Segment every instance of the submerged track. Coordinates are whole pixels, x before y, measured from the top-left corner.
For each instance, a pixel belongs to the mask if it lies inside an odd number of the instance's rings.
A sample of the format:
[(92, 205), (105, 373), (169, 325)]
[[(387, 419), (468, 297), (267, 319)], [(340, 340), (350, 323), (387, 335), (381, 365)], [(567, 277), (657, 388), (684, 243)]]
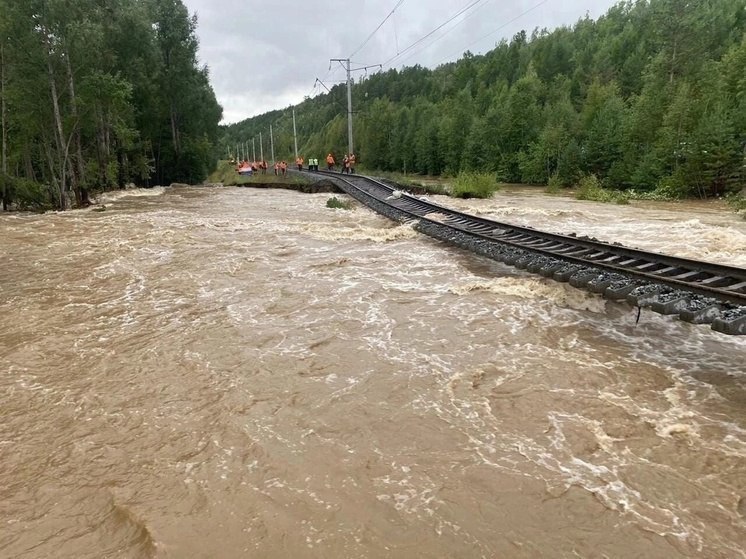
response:
[(662, 314), (675, 315), (688, 322), (699, 324), (711, 324), (714, 330), (731, 335), (746, 335), (746, 269), (675, 257), (601, 242), (590, 238), (560, 235), (481, 218), (439, 205), (406, 193), (401, 188), (370, 177), (318, 171), (313, 174), (331, 178), (339, 188), (365, 205), (390, 218), (402, 222), (416, 221), (415, 229), (424, 233), (499, 261), (597, 293), (614, 300), (624, 300), (640, 308), (649, 308)]

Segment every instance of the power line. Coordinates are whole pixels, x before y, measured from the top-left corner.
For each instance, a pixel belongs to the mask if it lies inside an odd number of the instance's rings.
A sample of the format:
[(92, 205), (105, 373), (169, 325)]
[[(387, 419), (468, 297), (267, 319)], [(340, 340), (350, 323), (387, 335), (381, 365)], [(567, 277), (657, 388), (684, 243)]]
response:
[(438, 62), (438, 65), (448, 59), (451, 59), (455, 56), (462, 54), (472, 46), (503, 29), (529, 13), (549, 2), (551, 0), (542, 0), (542, 1), (518, 15), (496, 29), (474, 41), (459, 51), (445, 57)]
[(396, 48), (397, 56), (399, 53), (398, 33), (396, 22), (396, 18), (394, 18), (393, 23), (394, 34), (395, 38)]
[(470, 3), (437, 27), (422, 37), (382, 64), (382, 66), (389, 65), (390, 62), (404, 54), (429, 37), (458, 17), (484, 0), (475, 0)]
[(339, 101), (332, 96), (331, 95), (331, 91), (326, 85), (323, 81), (318, 78), (316, 78), (316, 82), (322, 85), (330, 95), (330, 99), (336, 104), (338, 105), (346, 111), (347, 111), (347, 107), (346, 107)]
[[(335, 64), (333, 67), (330, 63), (330, 66), (327, 72), (324, 77), (325, 78), (320, 79), (317, 77), (309, 93), (306, 97), (311, 97), (312, 94), (317, 90), (317, 86), (319, 83), (324, 84), (324, 82), (327, 82), (329, 77), (338, 72), (339, 68)], [(334, 83), (346, 83), (343, 81), (337, 81)]]
[(353, 53), (348, 56), (348, 58), (351, 58), (357, 54), (370, 40), (376, 33), (384, 24), (395, 12), (403, 3), (406, 0), (400, 0), (389, 13), (381, 22), (375, 29), (365, 40)]
[[(478, 12), (488, 5), (493, 0), (488, 0), (488, 4), (483, 4), (478, 7), (460, 21), (455, 23), (453, 26), (446, 30), (439, 36), (434, 38), (432, 41), (411, 53), (410, 55), (403, 59), (398, 61), (397, 64), (402, 64), (420, 52), (428, 48), (440, 40), (453, 31), (462, 24), (473, 17), (478, 14)], [(397, 53), (397, 56), (404, 53)]]

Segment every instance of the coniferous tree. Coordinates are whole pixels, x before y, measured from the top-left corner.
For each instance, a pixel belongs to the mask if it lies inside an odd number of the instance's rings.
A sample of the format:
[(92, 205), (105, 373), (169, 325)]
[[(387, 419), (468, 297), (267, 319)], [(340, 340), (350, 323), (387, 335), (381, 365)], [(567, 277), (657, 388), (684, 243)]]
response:
[[(571, 27), (518, 33), (482, 56), (467, 52), (459, 61), (446, 63), (432, 70), (418, 66), (383, 72), (353, 87), (355, 118), (360, 120), (354, 140), (370, 169), (456, 174), (464, 169), (495, 173), (501, 181), (573, 184), (584, 174), (595, 174), (604, 188), (663, 189), (667, 194), (708, 196), (742, 188), (746, 179), (746, 0), (628, 0), (617, 3), (595, 22), (586, 16)], [(344, 86), (335, 86), (329, 94), (310, 99), (295, 108), (300, 118), (298, 132), (305, 149), (321, 152), (346, 145), (346, 99)], [(270, 113), (224, 128), (224, 146), (256, 136), (278, 117)]]

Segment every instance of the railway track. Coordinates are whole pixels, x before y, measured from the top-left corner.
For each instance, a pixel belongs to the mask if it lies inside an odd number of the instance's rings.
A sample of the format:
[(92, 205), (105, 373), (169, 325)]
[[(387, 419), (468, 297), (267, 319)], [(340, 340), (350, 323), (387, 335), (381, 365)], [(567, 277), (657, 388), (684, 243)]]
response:
[(746, 335), (746, 269), (703, 262), (633, 249), (588, 238), (560, 235), (477, 217), (418, 198), (380, 180), (358, 175), (347, 175), (318, 171), (313, 174), (330, 178), (345, 192), (362, 203), (389, 218), (401, 222), (415, 221), (418, 231), (493, 259), (600, 294), (611, 300), (625, 301), (638, 308), (648, 308), (665, 315), (678, 315), (682, 320), (697, 324), (710, 324), (713, 330), (730, 335)]

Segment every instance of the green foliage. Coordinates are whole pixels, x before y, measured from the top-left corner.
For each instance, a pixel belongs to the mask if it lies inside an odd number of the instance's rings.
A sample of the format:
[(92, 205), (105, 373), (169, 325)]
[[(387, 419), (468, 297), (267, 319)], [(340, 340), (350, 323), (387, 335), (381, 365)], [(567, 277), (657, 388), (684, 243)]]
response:
[(547, 193), (552, 194), (558, 194), (565, 185), (561, 179), (556, 175), (552, 175), (549, 179), (546, 190)]
[(326, 203), (326, 208), (338, 209), (351, 210), (355, 207), (353, 202), (348, 200), (344, 201), (337, 198), (337, 197), (333, 197), (328, 199)]
[(9, 197), (14, 203), (18, 210), (42, 212), (54, 208), (54, 198), (49, 188), (44, 186), (37, 182), (28, 180), (23, 178), (17, 178), (10, 181), (9, 188)]
[(454, 179), (451, 190), (451, 195), (458, 198), (491, 198), (500, 187), (493, 174), (466, 172), (462, 172)]
[[(746, 140), (746, 0), (648, 0), (619, 2), (595, 22), (586, 16), (572, 27), (519, 33), (482, 56), (465, 53), (461, 60), (430, 69), (418, 66), (375, 74), (353, 86), (355, 144), (367, 169), (408, 174), (458, 176), (460, 172), (495, 173), (500, 181), (572, 186), (585, 176), (595, 175), (600, 191), (634, 190), (637, 197), (721, 196), (746, 184), (743, 150)], [(340, 83), (327, 94), (308, 99), (295, 108), (302, 154), (322, 158), (331, 151), (339, 161), (347, 149), (346, 86)], [(278, 158), (292, 157), (292, 120), (290, 110), (271, 112), (225, 128), (222, 144), (225, 154), (234, 152), (237, 144), (255, 139), (263, 132), (265, 148), (270, 123), (274, 127)], [(623, 200), (613, 192), (609, 198)]]
[(239, 175), (234, 165), (228, 161), (222, 160), (217, 163), (216, 168), (206, 179), (207, 183), (215, 184), (219, 183), (225, 186), (266, 185), (308, 184), (308, 179), (300, 175), (289, 173), (285, 177), (274, 175), (273, 171), (268, 170), (266, 174), (256, 173), (251, 176)]
[(585, 200), (609, 203), (624, 204), (629, 204), (629, 198), (627, 194), (617, 191), (603, 189), (598, 178), (594, 175), (589, 175), (582, 178), (579, 182), (575, 197), (579, 200)]
[(654, 191), (647, 193), (647, 199), (668, 200), (673, 200), (680, 199), (686, 196), (687, 192), (685, 185), (672, 176), (661, 178)]
[(746, 192), (742, 192), (738, 194), (734, 194), (730, 195), (727, 199), (727, 203), (734, 211), (742, 216), (745, 221), (746, 219)]
[[(89, 191), (121, 187), (130, 182), (146, 185), (176, 181), (200, 182), (214, 165), (222, 109), (218, 105), (208, 79), (207, 69), (199, 66), (197, 58), (196, 20), (180, 0), (120, 0), (116, 2), (51, 0), (23, 2), (0, 0), (0, 59), (2, 82), (0, 90), (6, 103), (6, 145), (1, 146), (7, 155), (8, 169), (17, 186), (8, 194), (15, 207), (52, 205), (64, 209), (71, 198), (83, 203)], [(45, 186), (30, 187), (30, 182)]]

